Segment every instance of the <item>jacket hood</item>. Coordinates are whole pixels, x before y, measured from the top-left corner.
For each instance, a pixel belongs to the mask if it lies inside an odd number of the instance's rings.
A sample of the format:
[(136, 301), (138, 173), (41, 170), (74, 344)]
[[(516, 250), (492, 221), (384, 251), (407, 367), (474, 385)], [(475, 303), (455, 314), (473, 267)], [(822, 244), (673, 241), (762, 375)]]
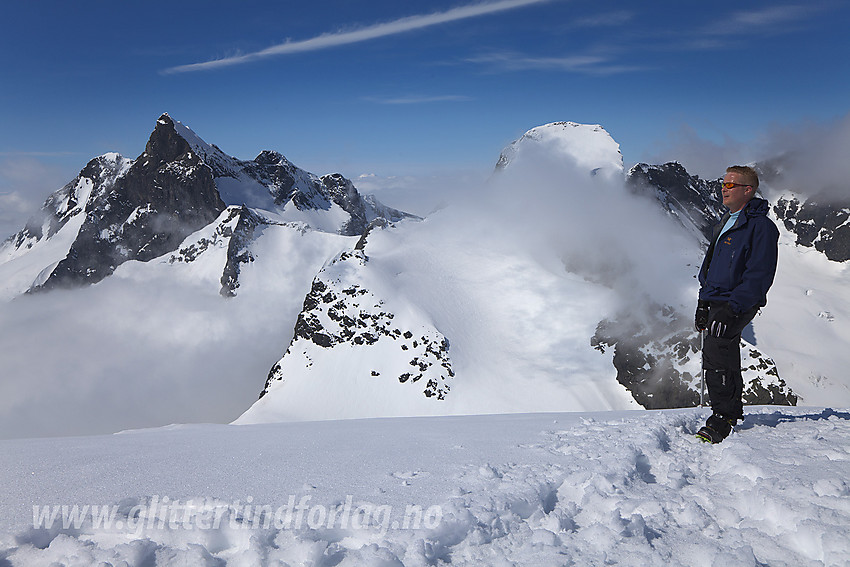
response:
[(758, 197), (754, 197), (746, 204), (743, 210), (745, 215), (748, 217), (767, 216), (770, 207), (768, 202), (764, 199)]

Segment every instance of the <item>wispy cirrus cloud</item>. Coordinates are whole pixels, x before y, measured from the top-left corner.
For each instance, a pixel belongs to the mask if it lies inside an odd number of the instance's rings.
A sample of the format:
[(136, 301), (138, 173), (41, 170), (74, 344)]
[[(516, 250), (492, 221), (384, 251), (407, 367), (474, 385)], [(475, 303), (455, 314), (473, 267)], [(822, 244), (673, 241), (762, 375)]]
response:
[(620, 64), (613, 62), (611, 58), (600, 55), (581, 55), (558, 57), (535, 57), (509, 52), (499, 52), (464, 59), (469, 63), (488, 65), (494, 70), (501, 71), (548, 70), (562, 71), (595, 75), (609, 75), (646, 70), (647, 67)]
[(181, 65), (165, 69), (162, 73), (169, 74), (208, 70), (243, 64), (276, 56), (327, 49), (404, 33), (437, 25), (491, 14), (552, 1), (553, 0), (499, 0), (492, 2), (486, 2), (462, 6), (445, 11), (428, 14), (406, 17), (384, 23), (347, 31), (323, 34), (309, 39), (298, 41), (289, 41), (250, 53), (185, 65)]
[(723, 49), (732, 46), (737, 46), (755, 37), (773, 36), (796, 31), (808, 24), (817, 13), (829, 8), (826, 4), (813, 3), (809, 4), (792, 4), (772, 6), (760, 9), (738, 11), (694, 31), (691, 35), (685, 47), (690, 49), (703, 50)]
[(604, 13), (577, 19), (572, 23), (570, 27), (581, 28), (595, 28), (619, 26), (626, 24), (632, 20), (635, 16), (634, 12), (622, 10), (612, 12)]
[[(739, 49), (749, 43), (766, 37), (786, 35), (797, 32), (812, 24), (816, 15), (831, 8), (831, 3), (827, 1), (808, 4), (795, 4), (775, 5), (762, 8), (733, 11), (719, 15), (715, 20), (691, 28), (683, 27), (679, 29), (654, 29), (651, 24), (644, 28), (636, 28), (618, 36), (607, 36), (597, 44), (596, 52), (612, 58), (609, 64), (599, 67), (608, 74), (619, 72), (646, 70), (655, 66), (637, 67), (613, 64), (613, 58), (632, 56), (637, 53), (681, 51), (712, 51), (728, 49)], [(613, 27), (630, 23), (636, 16), (634, 12), (620, 11), (582, 18), (573, 22), (571, 27), (600, 28)]]
[(798, 24), (802, 21), (807, 20), (817, 8), (810, 4), (805, 5), (788, 5), (772, 6), (757, 10), (738, 11), (720, 21), (711, 24), (704, 29), (703, 33), (726, 35), (738, 34), (743, 32), (760, 33), (772, 33), (785, 31), (789, 24)]

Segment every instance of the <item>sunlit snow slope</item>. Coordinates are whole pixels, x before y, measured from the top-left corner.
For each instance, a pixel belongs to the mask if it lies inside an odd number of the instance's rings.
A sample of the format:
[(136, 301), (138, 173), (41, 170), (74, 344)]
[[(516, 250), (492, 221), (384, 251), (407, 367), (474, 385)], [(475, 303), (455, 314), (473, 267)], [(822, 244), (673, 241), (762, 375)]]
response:
[(0, 478), (7, 480), (0, 502), (0, 561), (15, 565), (337, 565), (351, 567), (395, 566), (574, 565), (837, 567), (848, 565), (850, 520), (850, 414), (845, 409), (753, 407), (734, 435), (716, 447), (697, 442), (693, 435), (708, 413), (697, 409), (615, 413), (507, 415), (379, 419), (234, 426), (178, 426), (99, 437), (0, 441)]

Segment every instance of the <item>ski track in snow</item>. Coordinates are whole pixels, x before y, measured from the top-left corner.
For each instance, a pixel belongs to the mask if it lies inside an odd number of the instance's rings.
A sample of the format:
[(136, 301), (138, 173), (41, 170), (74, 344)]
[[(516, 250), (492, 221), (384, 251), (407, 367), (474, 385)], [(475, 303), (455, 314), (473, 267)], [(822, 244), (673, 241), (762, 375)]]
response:
[[(113, 436), (43, 440), (35, 451), (22, 440), (0, 442), (4, 494), (0, 508), (0, 565), (309, 565), (322, 566), (397, 565), (540, 565), (837, 566), (850, 564), (850, 412), (844, 409), (754, 407), (729, 440), (712, 447), (692, 437), (707, 415), (707, 410), (565, 414), (534, 414), (342, 421), (252, 426), (177, 426)], [(256, 504), (268, 503), (285, 494), (311, 495), (310, 504), (339, 510), (348, 493), (356, 506), (404, 505), (439, 506), (440, 522), (426, 529), (397, 529), (388, 523), (358, 529), (311, 524), (279, 529), (249, 526), (251, 519), (228, 510), (219, 529), (147, 529), (140, 533), (93, 528), (90, 521), (76, 529), (36, 529), (24, 523), (33, 503), (85, 503), (80, 494), (118, 494), (129, 489), (187, 490), (172, 497), (230, 503), (254, 489)], [(27, 479), (46, 458), (38, 452), (50, 453), (68, 469), (29, 487), (12, 488), (12, 479)], [(87, 472), (97, 488), (66, 487), (60, 479)], [(133, 505), (149, 505), (156, 493), (122, 499), (121, 519)], [(255, 455), (240, 478), (227, 467), (247, 455)], [(202, 486), (214, 493), (209, 475), (217, 470), (226, 490), (203, 496)], [(172, 462), (179, 454), (195, 468)]]

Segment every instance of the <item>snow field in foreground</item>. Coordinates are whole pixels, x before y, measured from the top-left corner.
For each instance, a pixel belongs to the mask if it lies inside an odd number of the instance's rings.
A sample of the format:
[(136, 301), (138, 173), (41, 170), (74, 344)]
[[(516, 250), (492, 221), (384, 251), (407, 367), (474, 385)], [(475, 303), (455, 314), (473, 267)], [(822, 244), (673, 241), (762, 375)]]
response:
[[(580, 414), (531, 414), (383, 419), (237, 426), (175, 426), (109, 436), (1, 441), (4, 489), (0, 511), (0, 561), (15, 565), (97, 565), (379, 565), (628, 565), (759, 566), (847, 565), (850, 557), (850, 411), (828, 409), (755, 407), (728, 440), (717, 446), (701, 444), (692, 437), (708, 413), (700, 409)], [(169, 528), (165, 515), (138, 529), (95, 529), (92, 519), (70, 527), (33, 528), (32, 506), (118, 504), (117, 521), (141, 523), (162, 502), (182, 503)], [(300, 521), (253, 525), (247, 505), (285, 507), (288, 502), (304, 502)], [(402, 527), (405, 512), (412, 504), (426, 513), (417, 526)], [(199, 503), (221, 510), (219, 526), (210, 527)]]

